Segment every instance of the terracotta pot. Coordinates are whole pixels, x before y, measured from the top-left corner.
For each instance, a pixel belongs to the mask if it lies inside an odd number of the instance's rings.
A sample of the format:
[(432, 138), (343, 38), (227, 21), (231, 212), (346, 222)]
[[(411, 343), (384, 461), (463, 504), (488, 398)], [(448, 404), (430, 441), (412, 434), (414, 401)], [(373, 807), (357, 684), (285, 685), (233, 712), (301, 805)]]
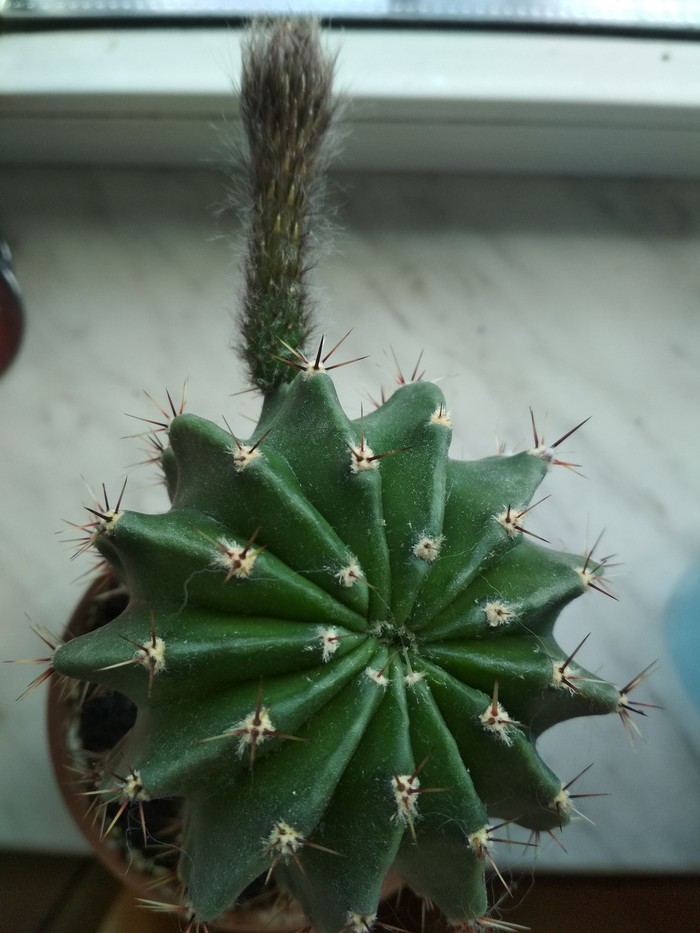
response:
[[(59, 788), (67, 808), (96, 855), (113, 874), (129, 883), (137, 894), (145, 897), (149, 881), (143, 874), (129, 871), (124, 855), (114, 837), (102, 838), (101, 830), (93, 817), (93, 797), (85, 796), (86, 786), (80, 774), (84, 762), (77, 728), (84, 686), (79, 682), (52, 677), (49, 682), (47, 718), (50, 757)], [(63, 634), (63, 641), (93, 630), (96, 619), (96, 602), (109, 588), (109, 582), (102, 578), (92, 584), (77, 605)]]
[[(90, 788), (89, 759), (94, 757), (95, 748), (87, 751), (82, 747), (80, 719), (87, 694), (83, 683), (55, 677), (49, 681), (48, 712), (48, 735), (51, 759), (61, 793), (68, 809), (96, 855), (109, 871), (130, 888), (136, 897), (179, 905), (181, 901), (181, 888), (170, 872), (160, 869), (158, 864), (127, 845), (123, 833), (117, 829), (104, 836), (101, 821), (96, 815), (95, 796), (85, 794)], [(274, 889), (265, 888), (240, 909), (233, 910), (208, 926), (212, 933), (292, 933), (306, 928), (308, 923), (300, 906)], [(113, 577), (102, 576), (90, 586), (78, 604), (64, 632), (64, 641), (90, 631), (119, 614), (126, 599), (125, 592), (120, 604), (119, 591)], [(385, 880), (383, 894), (384, 899), (396, 894), (402, 885), (397, 875), (390, 873)]]

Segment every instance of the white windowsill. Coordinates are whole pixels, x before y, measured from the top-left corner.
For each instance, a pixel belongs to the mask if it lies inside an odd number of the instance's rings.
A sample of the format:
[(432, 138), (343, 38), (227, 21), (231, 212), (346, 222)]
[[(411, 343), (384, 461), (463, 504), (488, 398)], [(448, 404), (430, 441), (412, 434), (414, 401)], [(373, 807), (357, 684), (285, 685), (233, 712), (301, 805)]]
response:
[[(347, 96), (349, 132), (343, 147), (343, 169), (519, 172), (677, 176), (697, 175), (700, 164), (700, 44), (689, 41), (485, 32), (350, 30), (328, 33), (328, 46), (338, 50), (338, 88)], [(223, 162), (238, 131), (237, 100), (231, 90), (240, 69), (240, 32), (226, 29), (142, 29), (7, 34), (0, 36), (0, 162), (7, 164), (147, 164), (194, 165)]]

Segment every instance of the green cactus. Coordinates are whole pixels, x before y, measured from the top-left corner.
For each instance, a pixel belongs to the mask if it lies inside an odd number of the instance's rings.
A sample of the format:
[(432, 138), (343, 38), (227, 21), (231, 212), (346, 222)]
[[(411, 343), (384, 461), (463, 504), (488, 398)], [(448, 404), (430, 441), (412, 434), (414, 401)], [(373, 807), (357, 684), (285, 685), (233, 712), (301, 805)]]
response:
[(204, 921), (219, 916), (256, 877), (270, 869), (302, 903), (318, 931), (361, 930), (375, 913), (383, 876), (393, 865), (415, 890), (434, 901), (453, 921), (474, 921), (487, 911), (484, 871), (491, 844), (489, 819), (513, 821), (538, 832), (566, 825), (572, 809), (569, 793), (537, 754), (535, 740), (546, 728), (569, 717), (624, 711), (622, 693), (582, 669), (557, 646), (551, 631), (561, 608), (592, 585), (601, 585), (601, 565), (584, 557), (557, 553), (528, 540), (522, 522), (554, 454), (540, 445), (520, 454), (464, 463), (448, 458), (451, 425), (440, 389), (430, 382), (407, 383), (369, 416), (352, 422), (342, 412), (329, 375), (313, 361), (281, 393), (283, 397), (246, 443), (196, 415), (181, 414), (170, 420), (168, 454), (175, 479), (172, 509), (159, 516), (112, 509), (98, 516), (93, 543), (127, 583), (130, 605), (114, 623), (60, 646), (53, 659), (57, 672), (109, 685), (133, 699), (140, 709), (137, 724), (110, 770), (122, 776), (125, 801), (182, 796), (187, 814), (182, 869), (190, 903)]
[[(630, 712), (628, 694), (586, 671), (554, 641), (553, 626), (562, 607), (591, 588), (604, 589), (605, 562), (544, 548), (525, 527), (534, 495), (557, 455), (536, 434), (532, 450), (467, 463), (449, 458), (451, 419), (438, 386), (419, 380), (404, 384), (372, 412), (352, 421), (344, 414), (333, 387), (331, 353), (288, 351), (308, 338), (309, 321), (303, 299), (306, 260), (288, 246), (309, 241), (294, 213), (280, 224), (280, 211), (261, 196), (254, 213), (243, 348), (253, 383), (264, 391), (263, 416), (246, 441), (202, 418), (173, 409), (161, 458), (172, 502), (167, 514), (149, 515), (107, 506), (96, 510), (88, 539), (127, 586), (130, 603), (116, 621), (57, 647), (52, 664), (58, 673), (112, 687), (138, 705), (137, 722), (109, 765), (105, 788), (119, 775), (117, 797), (127, 805), (162, 797), (181, 798), (185, 814), (180, 870), (193, 925), (219, 917), (257, 877), (268, 874), (300, 901), (318, 933), (360, 933), (373, 927), (384, 876), (393, 867), (418, 894), (430, 899), (453, 922), (467, 929), (489, 913), (485, 875), (493, 863), (494, 827), (512, 821), (537, 833), (564, 827), (574, 811), (571, 794), (536, 752), (541, 732), (570, 717)], [(328, 64), (318, 57), (316, 34), (303, 23), (278, 25), (266, 39), (255, 40), (248, 75), (271, 60), (279, 88), (299, 69), (299, 42), (303, 42), (325, 89), (313, 114), (328, 104)], [(298, 178), (282, 191), (264, 173), (251, 184), (286, 206), (306, 199)], [(269, 98), (265, 82), (249, 80), (243, 91)], [(268, 120), (250, 106), (250, 136)], [(268, 156), (273, 176), (286, 149)]]

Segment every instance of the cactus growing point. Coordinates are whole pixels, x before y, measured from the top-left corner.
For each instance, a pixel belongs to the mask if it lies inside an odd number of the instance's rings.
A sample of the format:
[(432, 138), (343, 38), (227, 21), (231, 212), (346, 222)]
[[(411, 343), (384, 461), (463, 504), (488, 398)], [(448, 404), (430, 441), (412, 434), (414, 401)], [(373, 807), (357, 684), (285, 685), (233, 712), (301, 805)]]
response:
[[(533, 498), (557, 455), (535, 432), (532, 449), (466, 463), (450, 458), (451, 418), (438, 386), (419, 379), (405, 382), (373, 412), (352, 420), (341, 409), (329, 372), (335, 365), (322, 347), (305, 357), (310, 324), (304, 297), (307, 194), (319, 138), (287, 140), (309, 112), (320, 137), (328, 122), (329, 68), (308, 25), (283, 23), (254, 43), (243, 92), (254, 166), (252, 227), (243, 351), (253, 384), (265, 393), (261, 418), (250, 439), (175, 408), (158, 451), (172, 502), (168, 513), (147, 515), (104, 504), (88, 527), (89, 540), (129, 590), (129, 605), (116, 621), (56, 648), (52, 667), (62, 675), (107, 685), (135, 701), (138, 720), (109, 763), (104, 782), (126, 807), (159, 797), (182, 799), (185, 816), (180, 872), (193, 923), (214, 920), (258, 877), (272, 878), (299, 900), (318, 933), (359, 933), (373, 928), (383, 877), (393, 867), (416, 892), (436, 904), (452, 923), (469, 929), (488, 913), (486, 877), (499, 825), (511, 821), (538, 834), (566, 826), (574, 812), (573, 795), (536, 752), (537, 738), (552, 725), (577, 716), (630, 712), (629, 688), (620, 690), (586, 671), (554, 640), (553, 625), (564, 606), (590, 589), (605, 589), (605, 562), (544, 547), (528, 527)], [(299, 114), (283, 124), (289, 109), (274, 94), (289, 87)], [(321, 89), (308, 107), (302, 98), (310, 86)], [(279, 145), (260, 153), (260, 134)]]

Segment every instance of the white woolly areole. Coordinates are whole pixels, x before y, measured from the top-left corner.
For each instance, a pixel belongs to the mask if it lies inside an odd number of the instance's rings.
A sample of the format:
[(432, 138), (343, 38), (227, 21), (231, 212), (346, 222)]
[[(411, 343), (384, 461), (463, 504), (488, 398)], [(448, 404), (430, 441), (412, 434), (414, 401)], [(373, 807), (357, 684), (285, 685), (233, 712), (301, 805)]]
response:
[(365, 671), (366, 676), (376, 684), (385, 689), (388, 685), (389, 681), (382, 671), (371, 668), (368, 667)]
[(226, 539), (222, 538), (218, 540), (219, 547), (212, 558), (212, 565), (223, 568), (227, 571), (227, 578), (234, 577), (240, 579), (248, 578), (252, 571), (258, 552), (253, 550), (248, 546), (244, 547), (234, 544)]
[(475, 854), (480, 857), (483, 852), (489, 848), (489, 826), (487, 825), (469, 835), (468, 840), (471, 847)]
[(266, 849), (274, 851), (278, 857), (285, 859), (293, 856), (303, 844), (304, 840), (302, 834), (297, 830), (284, 821), (276, 821), (270, 834), (267, 839), (263, 840)]
[(480, 716), (480, 722), (485, 729), (493, 734), (509, 747), (512, 743), (512, 738), (510, 734), (511, 727), (515, 725), (502, 705), (492, 701), (489, 705), (484, 713)]
[(558, 794), (554, 796), (549, 805), (550, 809), (554, 810), (557, 814), (569, 814), (577, 812), (571, 801), (570, 795), (566, 789), (562, 787)]
[(272, 736), (276, 731), (266, 706), (254, 709), (254, 710), (232, 727), (231, 732), (237, 734), (239, 739), (238, 753), (241, 758), (248, 747), (257, 747)]
[(520, 514), (523, 510), (511, 506), (501, 513), (493, 517), (502, 526), (510, 537), (514, 538), (521, 534), (521, 528), (515, 526), (522, 525), (523, 516)]
[(423, 672), (415, 671), (410, 671), (404, 678), (404, 682), (407, 687), (411, 687), (423, 680), (425, 678), (425, 674)]
[(405, 774), (401, 775), (393, 774), (391, 782), (392, 788), (397, 806), (397, 816), (402, 822), (412, 825), (414, 819), (417, 815), (418, 796), (420, 789), (420, 780), (416, 774)]
[(141, 664), (149, 669), (153, 675), (160, 673), (166, 669), (165, 655), (166, 645), (165, 641), (160, 637), (156, 635), (155, 639), (149, 640), (146, 644), (139, 646), (134, 656)]
[(551, 685), (556, 688), (568, 690), (571, 693), (576, 693), (575, 688), (571, 685), (570, 681), (575, 675), (570, 666), (563, 667), (560, 663), (555, 660), (552, 663), (553, 668), (552, 673), (552, 680)]
[(373, 929), (376, 918), (376, 913), (363, 914), (355, 911), (348, 911), (344, 927), (342, 933), (367, 933)]
[(318, 362), (312, 360), (307, 362), (306, 366), (302, 371), (302, 375), (304, 379), (311, 377), (319, 373), (326, 373), (326, 368), (323, 362), (319, 360)]
[(123, 513), (110, 509), (97, 518), (95, 525), (96, 533), (106, 534), (107, 535), (111, 534)]
[(351, 472), (358, 473), (369, 470), (376, 470), (379, 466), (379, 459), (372, 459), (374, 456), (372, 449), (363, 442), (359, 449), (355, 449), (354, 447), (350, 447), (351, 461)]
[(134, 802), (145, 802), (151, 799), (142, 782), (140, 771), (135, 770), (130, 772), (121, 787), (121, 791), (125, 799)]
[(258, 447), (245, 445), (240, 445), (236, 444), (227, 448), (227, 453), (231, 454), (236, 472), (241, 472), (255, 460), (262, 455)]
[(597, 567), (592, 570), (582, 567), (576, 570), (585, 591), (597, 580), (601, 582), (605, 582), (601, 578), (601, 573), (598, 567)]
[(337, 630), (334, 626), (325, 627), (319, 626), (316, 630), (319, 641), (320, 640), (322, 648), (322, 661), (326, 662), (330, 660), (333, 655), (337, 650), (339, 645), (339, 638)]
[(334, 574), (335, 578), (343, 588), (350, 588), (362, 578), (362, 572), (357, 560), (352, 559), (348, 564), (341, 568)]
[(556, 456), (554, 448), (543, 445), (539, 445), (530, 449), (526, 452), (533, 456), (535, 456), (544, 461), (550, 467)]
[(425, 535), (421, 537), (412, 549), (414, 555), (418, 558), (428, 562), (432, 562), (438, 558), (444, 536), (434, 537)]
[(431, 415), (429, 420), (429, 424), (433, 424), (443, 426), (448, 428), (452, 428), (452, 420), (449, 412), (443, 406), (439, 406)]
[(498, 627), (510, 623), (517, 616), (514, 608), (506, 603), (498, 601), (489, 601), (484, 606), (484, 613), (488, 624), (492, 627)]

